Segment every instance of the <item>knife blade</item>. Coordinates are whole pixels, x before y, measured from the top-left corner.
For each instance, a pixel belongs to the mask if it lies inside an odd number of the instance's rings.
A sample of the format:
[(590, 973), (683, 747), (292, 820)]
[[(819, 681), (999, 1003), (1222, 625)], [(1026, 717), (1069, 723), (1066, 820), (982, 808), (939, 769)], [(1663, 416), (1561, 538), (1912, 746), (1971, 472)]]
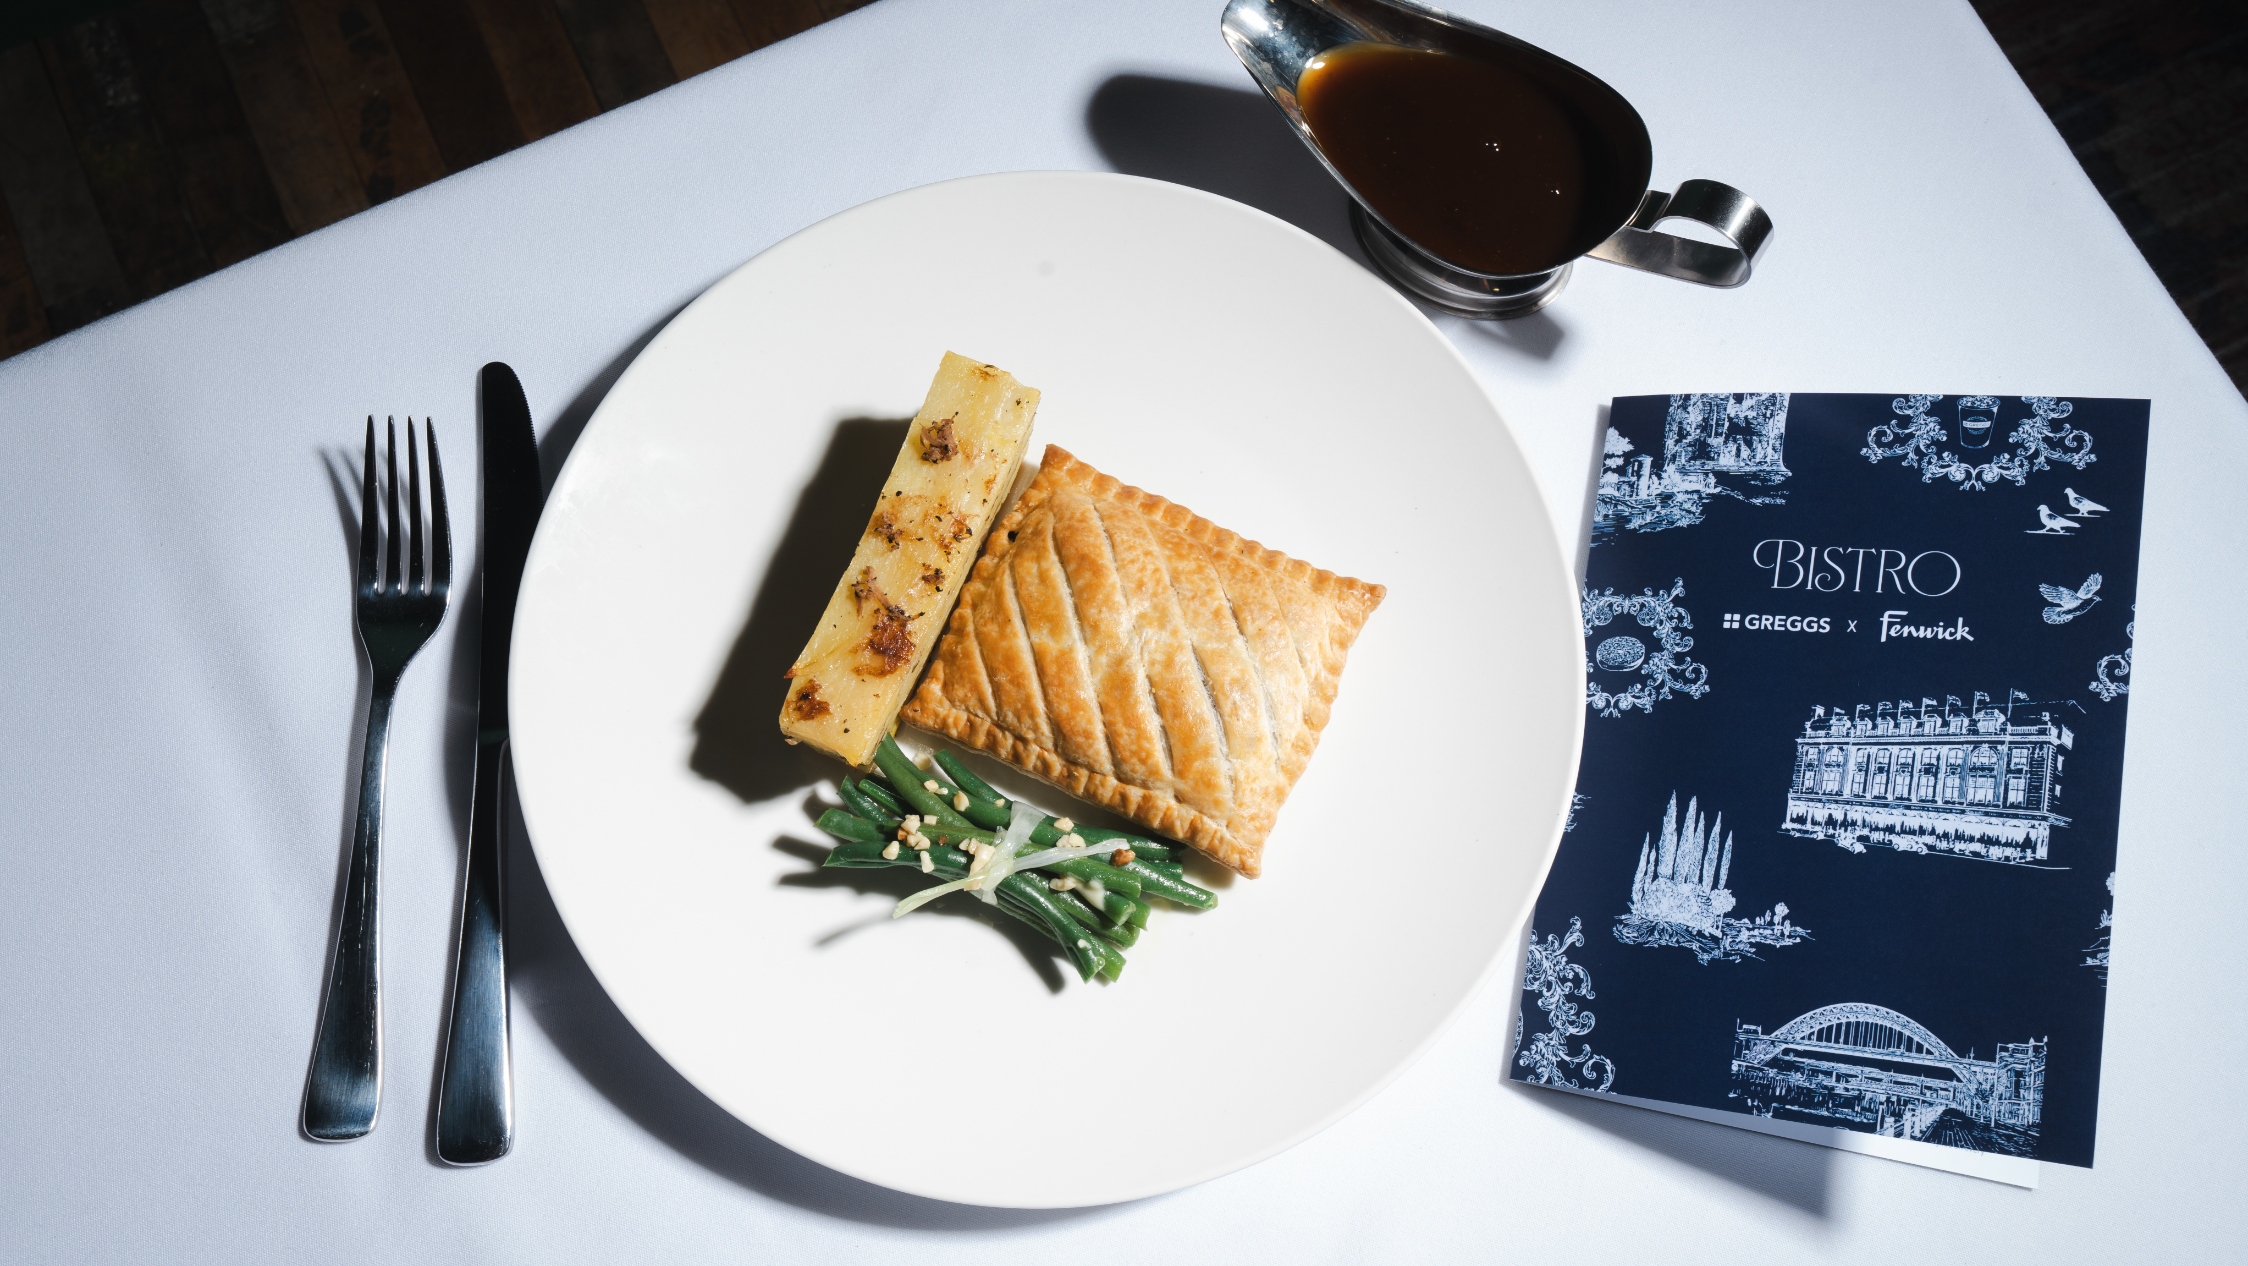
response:
[(482, 612), (477, 737), (470, 834), (447, 1040), (438, 1094), (434, 1144), (440, 1160), (453, 1165), (479, 1165), (499, 1159), (511, 1148), (513, 1119), (503, 905), (504, 807), (502, 784), (508, 765), (507, 675), (512, 623), (526, 557), (544, 500), (534, 429), (523, 388), (509, 365), (492, 361), (479, 373), (482, 499)]

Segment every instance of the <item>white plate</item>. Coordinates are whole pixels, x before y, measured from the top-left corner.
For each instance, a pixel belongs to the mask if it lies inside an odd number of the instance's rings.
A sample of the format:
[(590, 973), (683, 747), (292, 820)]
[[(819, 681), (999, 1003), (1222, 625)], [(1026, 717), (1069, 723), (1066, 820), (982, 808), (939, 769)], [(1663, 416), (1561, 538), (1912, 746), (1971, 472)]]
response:
[[(953, 181), (881, 198), (797, 233), (722, 279), (667, 326), (621, 377), (576, 445), (547, 505), (528, 564), (513, 644), (513, 754), (522, 803), (546, 880), (585, 960), (645, 1039), (710, 1098), (770, 1138), (843, 1173), (931, 1198), (998, 1206), (1073, 1207), (1155, 1195), (1246, 1166), (1309, 1136), (1365, 1101), (1435, 1039), (1500, 957), (1556, 846), (1575, 770), (1584, 705), (1575, 588), (1516, 441), (1455, 351), (1411, 305), (1332, 248), (1257, 210), (1178, 186), (1107, 174), (1019, 173)], [(1264, 878), (1231, 884), (1212, 913), (1159, 910), (1116, 986), (1065, 981), (988, 923), (931, 910), (888, 923), (889, 894), (788, 882), (814, 872), (808, 790), (843, 768), (776, 741), (782, 672), (814, 622), (903, 433), (843, 421), (911, 417), (946, 349), (998, 364), (1044, 392), (1034, 436), (1251, 537), (1318, 565), (1390, 587), (1351, 656), (1328, 731), (1269, 840)], [(822, 461), (859, 446), (841, 496)], [(995, 1094), (1012, 1075), (1040, 1088)], [(1084, 1068), (1083, 1094), (1055, 1073)]]

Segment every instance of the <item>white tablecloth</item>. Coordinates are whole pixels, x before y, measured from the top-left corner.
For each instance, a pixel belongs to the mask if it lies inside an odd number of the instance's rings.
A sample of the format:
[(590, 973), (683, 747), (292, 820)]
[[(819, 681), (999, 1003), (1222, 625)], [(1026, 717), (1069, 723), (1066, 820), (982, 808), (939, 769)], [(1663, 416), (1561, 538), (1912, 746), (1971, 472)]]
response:
[(1658, 187), (1705, 175), (1752, 191), (1780, 228), (1752, 284), (1724, 293), (1586, 263), (1549, 315), (1506, 325), (1444, 323), (1523, 438), (1565, 539), (1581, 539), (1600, 408), (1612, 395), (1687, 390), (1976, 391), (2152, 397), (2154, 429), (2098, 1168), (2049, 1168), (2033, 1192), (1501, 1083), (1514, 979), (1502, 973), (1431, 1053), (1354, 1117), (1261, 1166), (1169, 1197), (1101, 1210), (1021, 1215), (940, 1205), (875, 1189), (804, 1163), (716, 1111), (641, 1045), (577, 960), (522, 847), (515, 849), (517, 1152), (475, 1172), (438, 1167), (426, 1142), (461, 844), (474, 668), (453, 618), (405, 679), (394, 735), (384, 887), (388, 1075), (382, 1123), (347, 1147), (304, 1142), (295, 1125), (330, 931), (358, 735), (343, 479), (367, 412), (437, 416), (462, 518), (475, 488), (473, 376), (488, 358), (517, 367), (555, 458), (644, 338), (713, 279), (789, 232), (874, 195), (1002, 168), (1110, 167), (1207, 186), (1344, 241), (1342, 208), (1220, 43), (1216, 1), (884, 0), (876, 6), (393, 202), (1, 364), (0, 372), (0, 1258), (24, 1261), (804, 1261), (1489, 1260), (2210, 1261), (2248, 1257), (2242, 1009), (2248, 866), (2234, 804), (2243, 747), (2221, 705), (2241, 697), (2248, 572), (2231, 518), (2248, 453), (2245, 408), (1964, 2), (1840, 5), (1456, 0), (1459, 9), (1569, 57), (1623, 89), (1651, 123)]

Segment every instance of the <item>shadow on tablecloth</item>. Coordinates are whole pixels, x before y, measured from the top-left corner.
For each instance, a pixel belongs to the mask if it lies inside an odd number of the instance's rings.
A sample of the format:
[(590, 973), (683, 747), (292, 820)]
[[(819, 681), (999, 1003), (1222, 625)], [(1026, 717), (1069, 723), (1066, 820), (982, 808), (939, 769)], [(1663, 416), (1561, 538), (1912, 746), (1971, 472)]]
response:
[[(1524, 1102), (1703, 1171), (1818, 1219), (1829, 1219), (1837, 1152), (1817, 1145), (1609, 1101), (1596, 1094), (1550, 1089), (1505, 1079), (1503, 1091), (1521, 1096)], [(1519, 1033), (1520, 1008), (1525, 998), (1519, 992), (1504, 1030)], [(1509, 1055), (1501, 1054), (1500, 1077), (1507, 1077)], [(1521, 968), (1516, 966), (1513, 979), (1520, 984)]]
[[(602, 989), (563, 925), (521, 824), (520, 809), (511, 809), (507, 881), (510, 992), (578, 1073), (623, 1114), (682, 1156), (749, 1190), (814, 1212), (874, 1225), (949, 1231), (971, 1231), (1043, 1224), (1098, 1214), (1101, 1210), (1001, 1210), (954, 1204), (900, 1193), (847, 1176), (805, 1158), (756, 1132), (702, 1094), (647, 1044)], [(550, 483), (600, 403), (630, 363), (677, 312), (665, 316), (598, 373), (540, 438), (541, 464)], [(848, 438), (884, 444), (894, 454), (904, 422), (857, 420), (844, 426)], [(738, 794), (759, 798), (811, 783), (825, 771), (792, 769), (772, 787), (732, 787)], [(771, 732), (770, 708), (759, 709), (763, 732)], [(745, 641), (755, 649), (770, 640), (745, 633)], [(826, 568), (828, 578), (840, 571), (840, 562)]]
[(753, 1130), (707, 1098), (649, 1046), (607, 996), (576, 949), (552, 901), (526, 837), (518, 830), (511, 832), (508, 866), (508, 929), (511, 988), (519, 1002), (581, 1076), (632, 1121), (673, 1150), (716, 1175), (759, 1194), (818, 1213), (871, 1225), (960, 1232), (1039, 1225), (1099, 1214), (1103, 1210), (1002, 1210), (955, 1204), (904, 1194), (844, 1175), (805, 1158)]
[(1513, 1085), (1508, 1088), (1541, 1107), (1736, 1184), (1769, 1199), (1820, 1219), (1828, 1218), (1837, 1152), (1822, 1146), (1708, 1123), (1574, 1094)]

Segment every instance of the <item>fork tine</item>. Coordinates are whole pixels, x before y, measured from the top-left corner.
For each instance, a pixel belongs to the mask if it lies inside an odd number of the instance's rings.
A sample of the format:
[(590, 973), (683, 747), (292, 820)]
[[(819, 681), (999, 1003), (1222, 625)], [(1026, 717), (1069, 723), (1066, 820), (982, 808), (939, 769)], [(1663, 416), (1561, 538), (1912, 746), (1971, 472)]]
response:
[(362, 519), (360, 536), (358, 584), (364, 590), (380, 583), (377, 572), (378, 516), (375, 431), (370, 413), (367, 420), (364, 454), (361, 509)]
[(415, 429), (410, 415), (407, 429), (409, 488), (407, 513), (409, 532), (407, 593), (422, 593), (424, 576), (421, 480)]
[(398, 494), (398, 477), (396, 457), (396, 434), (394, 418), (386, 418), (386, 427), (388, 432), (386, 452), (388, 486), (385, 497), (386, 525), (385, 559), (386, 565), (386, 589), (400, 590), (401, 564), (401, 524)]
[(424, 426), (429, 452), (429, 467), (431, 482), (431, 579), (434, 588), (443, 589), (449, 586), (452, 559), (447, 506), (433, 422), (425, 416)]

